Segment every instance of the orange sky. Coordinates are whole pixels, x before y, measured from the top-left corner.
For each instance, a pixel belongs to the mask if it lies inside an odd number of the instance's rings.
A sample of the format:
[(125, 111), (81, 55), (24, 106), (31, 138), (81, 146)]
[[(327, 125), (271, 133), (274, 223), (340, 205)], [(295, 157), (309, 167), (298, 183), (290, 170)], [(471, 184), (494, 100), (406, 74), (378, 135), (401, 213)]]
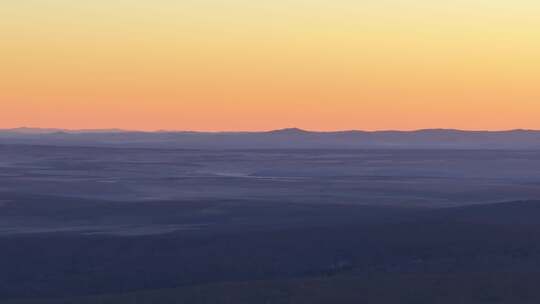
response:
[(313, 130), (450, 128), (485, 129), (540, 128), (540, 1), (456, 0), (451, 1), (403, 0), (356, 1), (350, 0), (285, 0), (263, 1), (233, 0), (105, 0), (83, 1), (61, 0), (18, 0), (0, 4), (0, 128), (20, 127), (101, 128), (201, 130), (263, 130), (294, 126)]

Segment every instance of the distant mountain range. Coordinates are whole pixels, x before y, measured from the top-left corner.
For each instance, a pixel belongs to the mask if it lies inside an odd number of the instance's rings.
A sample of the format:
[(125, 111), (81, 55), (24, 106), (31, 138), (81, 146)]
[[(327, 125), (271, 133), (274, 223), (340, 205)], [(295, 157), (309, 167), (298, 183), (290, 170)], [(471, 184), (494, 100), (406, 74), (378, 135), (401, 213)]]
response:
[(80, 146), (128, 147), (155, 148), (208, 149), (370, 149), (523, 149), (540, 149), (540, 131), (532, 130), (484, 131), (467, 131), (451, 129), (428, 129), (412, 131), (363, 131), (353, 130), (349, 131), (317, 132), (293, 128), (261, 132), (204, 132), (182, 131), (159, 131), (153, 132), (131, 131), (115, 129), (76, 130), (26, 128), (0, 129), (0, 144), (22, 144), (45, 145)]
[(67, 129), (47, 128), (37, 128), (19, 127), (21, 128), (5, 129), (0, 129), (0, 133), (23, 134), (41, 134), (64, 133), (76, 134), (85, 133), (112, 133), (127, 132), (131, 132), (131, 131), (119, 129), (94, 129), (72, 130)]

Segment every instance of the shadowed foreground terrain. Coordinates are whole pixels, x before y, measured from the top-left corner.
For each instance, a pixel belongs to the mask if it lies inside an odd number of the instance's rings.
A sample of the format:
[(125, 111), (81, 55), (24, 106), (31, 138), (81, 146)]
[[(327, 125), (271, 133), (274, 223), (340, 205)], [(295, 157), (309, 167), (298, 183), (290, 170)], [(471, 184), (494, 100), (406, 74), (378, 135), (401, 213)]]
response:
[(538, 303), (539, 295), (537, 284), (540, 274), (497, 274), (486, 273), (482, 274), (413, 275), (409, 274), (359, 277), (338, 276), (313, 279), (299, 279), (287, 281), (265, 281), (229, 283), (121, 294), (112, 296), (108, 295), (78, 298), (37, 301), (9, 301), (4, 303), (17, 304), (67, 304), (78, 303), (82, 304), (153, 303), (173, 304), (180, 303), (202, 303), (206, 304), (237, 303), (241, 304), (260, 303), (296, 303), (300, 304), (339, 303), (439, 303), (443, 304), (462, 303)]
[(70, 303), (475, 303), (539, 303), (540, 295), (537, 286), (540, 276), (540, 156), (537, 151), (453, 150), (247, 150), (222, 151), (5, 145), (1, 147), (0, 177), (0, 303), (21, 304)]

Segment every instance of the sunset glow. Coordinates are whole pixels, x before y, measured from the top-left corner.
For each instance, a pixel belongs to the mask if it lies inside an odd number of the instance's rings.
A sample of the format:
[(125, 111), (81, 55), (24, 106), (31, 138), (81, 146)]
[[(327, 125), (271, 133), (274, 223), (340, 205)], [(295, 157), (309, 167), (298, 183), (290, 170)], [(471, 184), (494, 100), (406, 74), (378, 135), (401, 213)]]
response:
[(294, 126), (311, 130), (452, 128), (493, 130), (520, 128), (540, 129), (540, 2), (536, 0), (464, 0), (442, 1), (416, 0), (283, 0), (265, 1), (231, 0), (17, 0), (0, 3), (0, 128), (20, 127), (99, 128), (201, 130), (263, 130)]

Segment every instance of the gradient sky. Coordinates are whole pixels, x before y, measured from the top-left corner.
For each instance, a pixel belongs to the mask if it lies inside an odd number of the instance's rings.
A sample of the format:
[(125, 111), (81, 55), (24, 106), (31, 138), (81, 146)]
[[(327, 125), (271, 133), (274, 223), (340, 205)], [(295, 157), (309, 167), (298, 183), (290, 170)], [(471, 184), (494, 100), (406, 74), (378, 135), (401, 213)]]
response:
[(312, 130), (453, 128), (484, 129), (540, 128), (540, 0), (528, 0), (248, 0), (16, 0), (0, 2), (0, 128), (20, 127), (102, 128), (202, 130), (261, 130), (295, 126)]

